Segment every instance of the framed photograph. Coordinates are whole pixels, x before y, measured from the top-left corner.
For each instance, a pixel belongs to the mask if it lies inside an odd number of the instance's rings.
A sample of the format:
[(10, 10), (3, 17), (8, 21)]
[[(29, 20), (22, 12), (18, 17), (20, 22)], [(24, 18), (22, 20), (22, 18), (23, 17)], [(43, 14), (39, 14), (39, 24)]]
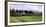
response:
[(45, 3), (41, 2), (32, 2), (20, 1), (6, 1), (5, 4), (5, 24), (8, 25), (34, 25), (41, 24), (45, 24)]

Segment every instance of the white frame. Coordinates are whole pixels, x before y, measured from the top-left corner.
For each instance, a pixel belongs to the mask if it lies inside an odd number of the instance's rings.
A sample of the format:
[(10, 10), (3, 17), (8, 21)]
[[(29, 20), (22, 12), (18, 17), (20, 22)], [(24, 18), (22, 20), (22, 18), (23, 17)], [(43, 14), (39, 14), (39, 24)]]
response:
[[(44, 23), (44, 4), (40, 4), (34, 3), (25, 3), (13, 2), (8, 2), (8, 25), (17, 25), (28, 24), (33, 24)], [(27, 22), (15, 23), (10, 23), (10, 19), (9, 21), (10, 17), (10, 16), (9, 12), (10, 14), (9, 5), (10, 3), (17, 4), (27, 4), (38, 5), (42, 5), (42, 11), (43, 9), (42, 14), (42, 21), (40, 22)]]

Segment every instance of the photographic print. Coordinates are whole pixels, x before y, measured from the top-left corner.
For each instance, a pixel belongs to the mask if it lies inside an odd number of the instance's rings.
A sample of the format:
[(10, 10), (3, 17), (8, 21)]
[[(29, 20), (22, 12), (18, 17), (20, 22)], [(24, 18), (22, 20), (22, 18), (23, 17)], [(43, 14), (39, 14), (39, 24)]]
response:
[(8, 2), (8, 25), (16, 25), (29, 24), (37, 24), (44, 23), (44, 4), (36, 3), (29, 3), (17, 2)]

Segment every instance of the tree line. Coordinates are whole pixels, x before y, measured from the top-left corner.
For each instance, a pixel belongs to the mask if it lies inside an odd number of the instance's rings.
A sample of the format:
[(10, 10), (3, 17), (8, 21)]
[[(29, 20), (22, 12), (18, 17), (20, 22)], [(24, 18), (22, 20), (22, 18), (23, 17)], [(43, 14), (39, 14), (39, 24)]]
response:
[[(34, 14), (32, 11), (24, 10), (20, 10), (10, 9), (10, 15), (12, 16), (13, 15), (14, 17), (16, 12), (22, 13), (20, 12), (26, 12), (24, 13), (29, 15)], [(42, 14), (41, 13), (41, 15), (42, 15)]]

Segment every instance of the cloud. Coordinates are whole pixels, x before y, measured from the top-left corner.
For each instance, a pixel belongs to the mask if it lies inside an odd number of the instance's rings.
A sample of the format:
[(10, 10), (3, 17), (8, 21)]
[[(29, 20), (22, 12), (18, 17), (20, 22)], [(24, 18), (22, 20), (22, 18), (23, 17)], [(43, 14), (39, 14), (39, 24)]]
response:
[(21, 4), (10, 4), (10, 8), (12, 8), (16, 10), (16, 9), (21, 10), (26, 10), (31, 11), (29, 10), (36, 11), (40, 11), (41, 12), (42, 11), (41, 7), (37, 5), (33, 5)]

